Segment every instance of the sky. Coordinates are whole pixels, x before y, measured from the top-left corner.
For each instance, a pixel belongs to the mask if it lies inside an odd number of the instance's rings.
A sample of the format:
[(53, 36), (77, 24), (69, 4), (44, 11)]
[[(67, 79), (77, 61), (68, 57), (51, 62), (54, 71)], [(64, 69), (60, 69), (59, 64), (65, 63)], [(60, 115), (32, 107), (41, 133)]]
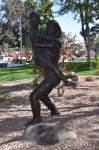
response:
[(81, 41), (82, 43), (83, 41), (83, 39), (80, 34), (81, 29), (81, 25), (79, 21), (79, 23), (77, 23), (77, 20), (74, 20), (72, 14), (65, 14), (64, 16), (60, 16), (53, 18), (56, 20), (58, 20), (56, 21), (60, 24), (62, 31), (66, 33), (66, 36), (70, 31), (72, 34), (73, 37), (76, 33), (77, 38), (76, 39)]
[[(81, 27), (81, 23), (79, 22), (78, 24), (77, 20), (74, 20), (73, 17), (74, 15), (71, 13), (66, 14), (61, 16), (58, 16), (58, 13), (56, 16), (54, 15), (55, 18), (53, 19), (57, 20), (57, 21), (61, 27), (62, 31), (66, 33), (67, 36), (70, 31), (72, 33), (72, 37), (76, 34), (77, 37), (76, 38), (77, 41), (83, 42), (84, 41), (82, 36), (80, 35)], [(60, 6), (56, 5), (55, 4), (52, 8), (52, 11), (55, 12), (58, 10), (59, 10)]]

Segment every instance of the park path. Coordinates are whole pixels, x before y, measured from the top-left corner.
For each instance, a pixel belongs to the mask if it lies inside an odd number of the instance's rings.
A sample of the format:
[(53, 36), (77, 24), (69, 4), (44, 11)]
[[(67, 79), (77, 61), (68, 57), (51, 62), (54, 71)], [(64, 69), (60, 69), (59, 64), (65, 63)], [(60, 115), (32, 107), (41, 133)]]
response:
[(42, 116), (42, 120), (45, 122), (62, 123), (67, 127), (71, 128), (72, 129), (76, 132), (78, 136), (78, 140), (68, 140), (62, 141), (57, 144), (48, 146), (38, 145), (33, 141), (27, 141), (25, 140), (23, 135), (24, 131), (24, 124), (31, 119), (32, 115), (28, 95), (29, 97), (29, 94), (32, 90), (32, 79), (26, 80), (21, 80), (8, 82), (1, 84), (0, 85), (0, 91), (4, 90), (8, 95), (8, 99), (5, 101), (0, 103), (0, 150), (23, 150), (21, 149), (28, 150), (99, 150), (99, 76), (93, 76), (93, 81), (91, 82), (85, 81), (86, 77), (82, 76), (83, 77), (79, 77), (79, 84), (77, 88), (73, 89), (65, 88), (65, 91), (63, 95), (64, 96), (58, 97), (57, 93), (57, 89), (53, 90), (50, 95), (53, 99), (58, 107), (60, 111), (61, 115), (57, 117), (58, 116), (51, 117), (49, 112), (46, 107), (42, 104), (42, 110), (41, 112)]

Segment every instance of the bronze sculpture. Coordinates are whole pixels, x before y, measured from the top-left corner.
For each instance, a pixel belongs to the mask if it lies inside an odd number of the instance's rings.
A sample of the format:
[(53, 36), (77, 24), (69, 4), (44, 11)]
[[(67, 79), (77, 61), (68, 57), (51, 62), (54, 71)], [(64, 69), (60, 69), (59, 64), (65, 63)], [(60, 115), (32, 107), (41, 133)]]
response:
[(64, 81), (66, 85), (75, 85), (75, 82), (72, 81), (72, 79), (70, 83), (67, 78), (61, 71), (58, 66), (58, 62), (60, 53), (61, 44), (59, 40), (59, 38), (61, 34), (61, 29), (58, 23), (54, 20), (49, 20), (46, 27), (46, 34), (43, 34), (38, 31), (38, 27), (40, 23), (40, 18), (37, 12), (33, 11), (32, 11), (29, 16), (29, 20), (31, 27), (29, 34), (29, 39), (30, 45), (32, 49), (33, 53), (33, 57), (36, 64), (44, 68), (44, 80), (35, 88), (33, 92), (31, 92), (29, 96), (32, 110), (33, 116), (33, 118), (26, 126), (35, 124), (41, 122), (40, 107), (40, 102), (38, 101), (41, 101), (50, 109), (51, 113), (51, 115), (59, 115), (60, 113), (58, 109), (55, 105), (53, 101), (49, 98), (48, 94), (52, 91), (52, 89), (56, 87), (60, 82), (62, 80)]

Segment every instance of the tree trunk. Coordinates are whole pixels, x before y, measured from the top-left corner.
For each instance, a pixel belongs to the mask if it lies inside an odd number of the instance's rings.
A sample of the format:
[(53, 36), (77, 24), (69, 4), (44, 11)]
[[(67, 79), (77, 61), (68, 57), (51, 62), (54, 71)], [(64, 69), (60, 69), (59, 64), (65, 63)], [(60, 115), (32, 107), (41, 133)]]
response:
[(90, 64), (90, 43), (88, 41), (86, 45), (87, 51), (87, 63)]
[(96, 66), (99, 70), (99, 42), (96, 46)]
[[(82, 30), (81, 35), (83, 36), (86, 47), (87, 51), (87, 61), (89, 65), (90, 63), (90, 41), (89, 28), (89, 24), (87, 21), (85, 24), (85, 20), (84, 15), (82, 9), (80, 9), (80, 14), (81, 22)], [(86, 28), (83, 27), (86, 26)]]
[(91, 48), (90, 43), (90, 38), (89, 29), (89, 25), (90, 24), (86, 23), (86, 42), (87, 54), (87, 62), (90, 66), (90, 52)]

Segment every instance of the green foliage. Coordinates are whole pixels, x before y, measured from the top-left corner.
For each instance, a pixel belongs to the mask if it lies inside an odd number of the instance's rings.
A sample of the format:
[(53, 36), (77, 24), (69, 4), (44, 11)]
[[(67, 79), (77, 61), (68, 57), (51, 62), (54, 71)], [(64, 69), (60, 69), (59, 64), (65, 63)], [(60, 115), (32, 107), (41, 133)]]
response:
[(34, 0), (26, 0), (22, 3), (24, 3), (24, 17), (23, 15), (24, 19), (26, 18), (27, 23), (28, 21), (28, 17), (30, 12), (34, 10), (38, 10), (38, 5), (36, 1)]
[(40, 2), (38, 4), (38, 11), (41, 17), (41, 30), (44, 30), (46, 26), (46, 24), (48, 20), (53, 18), (53, 13), (51, 7), (52, 9), (53, 3), (49, 0), (40, 0)]
[(36, 9), (36, 4), (35, 0), (25, 0), (24, 5), (26, 9), (32, 11), (34, 9)]

